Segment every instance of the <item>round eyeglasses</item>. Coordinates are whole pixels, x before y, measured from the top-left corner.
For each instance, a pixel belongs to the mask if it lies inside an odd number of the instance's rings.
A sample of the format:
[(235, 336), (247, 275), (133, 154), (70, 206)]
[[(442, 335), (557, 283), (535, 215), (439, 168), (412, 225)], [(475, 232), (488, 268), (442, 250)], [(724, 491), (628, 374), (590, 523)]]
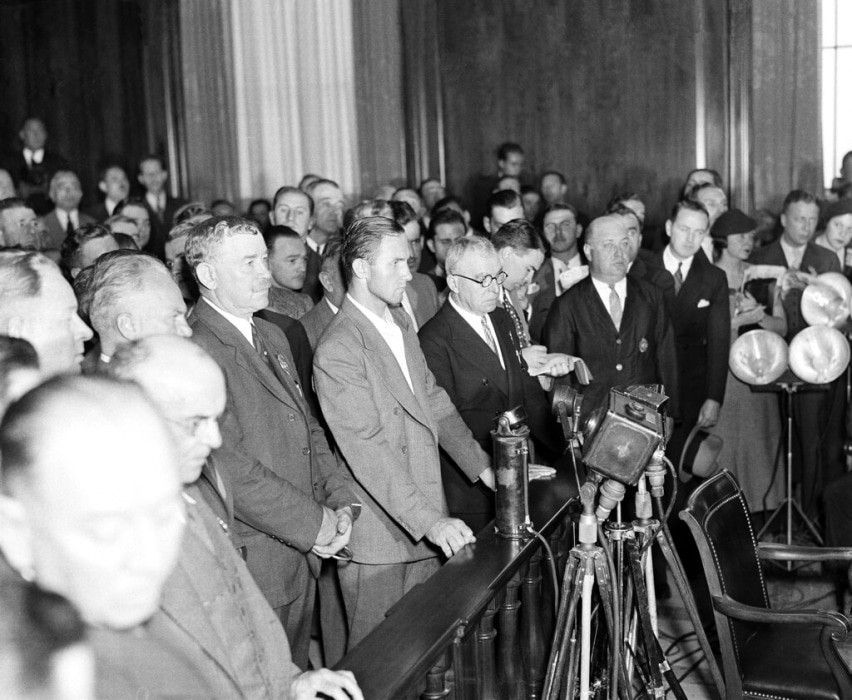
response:
[(456, 276), (474, 282), (485, 288), (489, 287), (494, 282), (501, 286), (508, 276), (508, 274), (502, 270), (495, 275), (497, 276), (487, 275), (481, 279), (478, 279), (457, 273), (450, 273)]

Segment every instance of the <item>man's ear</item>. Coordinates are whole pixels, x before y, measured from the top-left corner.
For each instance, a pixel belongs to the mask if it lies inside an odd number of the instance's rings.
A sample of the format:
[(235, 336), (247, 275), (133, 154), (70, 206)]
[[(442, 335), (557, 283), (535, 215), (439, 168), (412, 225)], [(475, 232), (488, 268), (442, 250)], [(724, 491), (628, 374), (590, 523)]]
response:
[(367, 279), (369, 275), (369, 264), (364, 258), (358, 258), (353, 261), (352, 267), (354, 276), (360, 279)]
[(451, 292), (458, 294), (459, 285), (458, 280), (455, 275), (447, 274), (446, 279), (447, 285)]
[(500, 249), (499, 254), (501, 261), (508, 261), (511, 255), (514, 251), (513, 246), (506, 246)]
[(780, 221), (782, 228), (782, 229), (786, 229), (787, 222), (787, 218), (786, 213), (782, 213), (780, 216)]
[(32, 549), (32, 533), (25, 509), (22, 503), (16, 499), (4, 494), (0, 494), (0, 549), (12, 568), (28, 580), (32, 580), (34, 573), (34, 559)]
[(591, 261), (592, 259), (592, 248), (587, 242), (583, 247), (583, 251), (587, 260)]
[(134, 340), (138, 338), (138, 327), (133, 315), (127, 312), (122, 312), (116, 317), (115, 324), (116, 328), (123, 337), (129, 341)]
[(322, 286), (328, 293), (333, 294), (334, 292), (334, 284), (333, 277), (329, 273), (325, 271), (321, 271), (318, 276), (318, 278)]
[(671, 238), (672, 223), (670, 219), (665, 222), (665, 230), (668, 237)]
[(201, 262), (195, 269), (196, 278), (199, 284), (208, 289), (215, 289), (217, 285), (215, 270), (213, 268), (209, 263)]

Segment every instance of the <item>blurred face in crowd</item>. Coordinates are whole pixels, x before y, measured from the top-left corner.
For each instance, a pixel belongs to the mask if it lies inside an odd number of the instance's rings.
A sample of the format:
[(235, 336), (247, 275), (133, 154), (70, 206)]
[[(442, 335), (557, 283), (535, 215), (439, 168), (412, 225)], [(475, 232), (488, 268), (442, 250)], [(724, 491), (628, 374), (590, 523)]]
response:
[(578, 224), (572, 211), (568, 210), (556, 210), (547, 213), (544, 218), (544, 235), (551, 247), (552, 253), (566, 253), (576, 248), (578, 238), (582, 231), (582, 227)]
[(612, 214), (621, 221), (627, 230), (629, 243), (628, 262), (632, 262), (636, 259), (641, 243), (641, 228), (638, 217), (632, 213), (624, 215)]
[(168, 177), (168, 173), (164, 169), (159, 160), (151, 158), (144, 161), (140, 164), (138, 180), (145, 187), (146, 191), (152, 194), (158, 194), (162, 192)]
[(342, 192), (339, 188), (329, 184), (321, 184), (312, 191), (315, 202), (315, 227), (327, 235), (335, 235), (342, 226), (344, 206), (344, 197)]
[(841, 178), (848, 182), (852, 182), (852, 154), (848, 154), (843, 159), (841, 168), (840, 173)]
[(755, 231), (738, 234), (729, 235), (726, 240), (727, 250), (730, 256), (743, 261), (747, 261), (754, 247), (755, 235)]
[(701, 244), (709, 229), (708, 217), (704, 212), (685, 209), (679, 209), (675, 219), (666, 222), (666, 231), (670, 238), (670, 250), (677, 259), (685, 260), (696, 254), (700, 248)]
[(135, 240), (138, 247), (139, 237), (139, 226), (133, 221), (117, 221), (109, 225), (110, 230), (114, 233), (121, 233), (129, 236)]
[(43, 122), (39, 119), (28, 119), (24, 124), (19, 135), (25, 147), (35, 151), (44, 148), (47, 137), (47, 131)]
[(524, 214), (527, 221), (532, 222), (536, 221), (543, 207), (543, 200), (541, 195), (536, 191), (528, 191), (522, 195)]
[(110, 235), (100, 237), (84, 242), (80, 248), (79, 255), (79, 267), (71, 270), (72, 277), (76, 277), (79, 271), (91, 265), (100, 257), (104, 254), (111, 251), (118, 250), (119, 246), (114, 237)]
[(635, 199), (631, 199), (623, 202), (623, 204), (634, 212), (639, 220), (640, 228), (644, 225), (646, 213), (646, 209), (644, 204), (641, 200)]
[(520, 180), (514, 176), (503, 176), (498, 181), (493, 191), (495, 192), (505, 190), (511, 190), (519, 194), (521, 193), (521, 187)]
[(29, 341), (37, 352), (41, 369), (46, 378), (56, 374), (78, 373), (83, 357), (84, 343), (92, 337), (92, 332), (77, 314), (77, 300), (70, 285), (66, 282), (57, 267), (44, 265), (40, 270), (42, 288), (40, 294), (18, 301), (19, 307), (10, 316), (8, 334)]
[(852, 239), (852, 214), (847, 214), (840, 216), (835, 216), (827, 223), (825, 231), (826, 240), (833, 249), (840, 250), (846, 247)]
[(425, 212), (424, 204), (419, 195), (414, 189), (405, 188), (396, 191), (392, 196), (392, 201), (407, 202), (414, 212), (418, 220), (422, 219)]
[[(11, 515), (3, 530), (26, 533), (26, 550), (19, 550), (19, 564), (31, 569), (40, 586), (69, 598), (89, 625), (125, 630), (143, 622), (158, 610), (162, 587), (176, 563), (183, 530), (183, 511), (175, 452), (169, 434), (152, 407), (135, 393), (124, 392), (123, 400), (111, 400), (98, 407), (72, 396), (42, 421), (40, 438), (34, 448), (32, 474), (16, 489), (15, 500), (23, 506), (23, 514)], [(6, 511), (10, 506), (9, 497), (0, 497)]]
[(262, 236), (257, 232), (252, 234), (246, 233), (238, 233), (224, 238), (211, 258), (197, 266), (196, 274), (201, 284), (208, 289), (212, 300), (226, 311), (242, 318), (250, 319), (254, 312), (266, 308), (272, 279), (268, 264), (268, 253)]
[(500, 174), (514, 177), (518, 177), (522, 170), (524, 162), (524, 154), (520, 152), (511, 151), (506, 155), (505, 159), (498, 159), (498, 169)]
[(188, 297), (188, 290), (184, 288), (186, 281), (184, 277), (189, 271), (186, 266), (185, 255), (185, 250), (186, 236), (180, 236), (180, 237), (167, 241), (165, 245), (165, 250), (166, 264), (170, 272), (172, 278), (179, 286), (183, 295)]
[(431, 179), (424, 182), (421, 186), (421, 193), (424, 206), (429, 210), (439, 201), (446, 196), (446, 190), (439, 180)]
[(484, 220), (485, 227), (488, 232), (493, 234), (504, 224), (516, 219), (524, 219), (524, 212), (522, 204), (509, 208), (497, 206), (492, 208), (490, 217), (485, 217)]
[(307, 194), (299, 192), (287, 192), (277, 198), (271, 219), (273, 224), (286, 226), (297, 232), (303, 239), (307, 237), (308, 233), (314, 222), (310, 208), (310, 200)]
[(16, 193), (13, 181), (8, 171), (4, 169), (0, 169), (0, 200), (14, 197)]
[(58, 173), (55, 175), (51, 185), (50, 193), (50, 197), (57, 207), (66, 211), (72, 211), (77, 208), (82, 197), (82, 190), (80, 182), (76, 174), (67, 171)]
[(416, 272), (419, 267), (422, 255), (422, 234), (420, 226), (417, 221), (412, 221), (405, 224), (403, 227), (409, 248), (408, 266), (412, 273)]
[(264, 230), (270, 225), (270, 208), (266, 202), (257, 202), (250, 208), (249, 217), (256, 221), (262, 230)]
[(307, 246), (301, 239), (282, 236), (278, 236), (275, 240), (274, 246), (269, 255), (269, 267), (272, 277), (272, 284), (277, 287), (298, 291), (304, 286), (307, 264)]
[(407, 282), (413, 278), (408, 264), (409, 252), (409, 245), (407, 239), (404, 235), (385, 235), (381, 240), (372, 261), (361, 259), (355, 261), (353, 267), (356, 275), (366, 281), (367, 288), (371, 295), (389, 305), (396, 305), (401, 303)]
[(148, 209), (144, 206), (140, 204), (132, 204), (123, 208), (121, 213), (134, 221), (137, 226), (137, 231), (134, 238), (141, 251), (150, 240), (151, 232), (150, 215)]
[(431, 240), (427, 241), (427, 245), (431, 251), (435, 256), (436, 261), (442, 268), (446, 262), (447, 252), (454, 242), (460, 238), (464, 237), (466, 231), (464, 226), (460, 222), (456, 223), (451, 222), (444, 224), (439, 224), (435, 229), (435, 237)]
[(629, 238), (625, 227), (620, 219), (612, 216), (607, 216), (594, 220), (590, 225), (584, 250), (589, 261), (590, 274), (595, 278), (607, 284), (614, 284), (626, 277), (629, 252)]
[(782, 237), (790, 246), (801, 247), (808, 243), (816, 230), (819, 217), (819, 207), (815, 202), (792, 202), (781, 215), (781, 223), (783, 227)]
[(511, 246), (505, 246), (498, 253), (502, 267), (507, 276), (502, 286), (510, 292), (520, 288), (524, 288), (529, 285), (535, 272), (540, 268), (544, 260), (544, 251), (535, 249), (516, 249)]
[(687, 193), (694, 187), (699, 184), (708, 183), (714, 183), (714, 178), (712, 173), (706, 170), (696, 170), (690, 174), (684, 187), (684, 191)]
[[(496, 251), (487, 251), (467, 250), (459, 260), (455, 270), (449, 274), (447, 282), (455, 301), (463, 308), (475, 314), (482, 315), (489, 313), (497, 307), (500, 291), (500, 286), (496, 280), (501, 271), (500, 259)], [(490, 277), (490, 282), (486, 287), (482, 287), (482, 281)]]
[(708, 188), (703, 188), (695, 194), (697, 201), (703, 204), (709, 215), (709, 225), (712, 226), (721, 214), (728, 210), (728, 204), (726, 196), (721, 188), (713, 187)]
[(25, 206), (2, 210), (0, 214), (0, 234), (2, 232), (3, 244), (7, 246), (19, 246), (25, 248), (31, 247), (36, 248), (40, 247), (40, 228), (37, 216), (33, 210)]
[(556, 174), (551, 173), (544, 176), (541, 182), (541, 189), (543, 197), (547, 204), (564, 203), (564, 196), (567, 191), (567, 187)]
[(113, 202), (119, 202), (127, 197), (129, 193), (129, 180), (123, 168), (115, 166), (106, 170), (103, 180), (99, 184), (99, 189)]
[(187, 338), (192, 335), (192, 331), (186, 320), (186, 305), (180, 289), (169, 273), (157, 269), (146, 271), (140, 283), (139, 291), (132, 299), (133, 329), (125, 334), (131, 340), (157, 335), (174, 335)]

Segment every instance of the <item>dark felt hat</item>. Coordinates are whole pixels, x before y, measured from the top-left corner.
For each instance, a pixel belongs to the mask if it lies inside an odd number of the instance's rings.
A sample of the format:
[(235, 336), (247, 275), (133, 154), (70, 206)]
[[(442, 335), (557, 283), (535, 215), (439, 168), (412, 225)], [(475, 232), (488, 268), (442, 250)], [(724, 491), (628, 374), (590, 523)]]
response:
[(827, 224), (832, 218), (848, 214), (852, 214), (852, 198), (844, 198), (831, 203), (825, 210), (824, 219)]
[(721, 214), (711, 228), (711, 236), (715, 239), (726, 239), (728, 236), (751, 232), (756, 230), (758, 226), (757, 222), (753, 219), (737, 209), (731, 209)]

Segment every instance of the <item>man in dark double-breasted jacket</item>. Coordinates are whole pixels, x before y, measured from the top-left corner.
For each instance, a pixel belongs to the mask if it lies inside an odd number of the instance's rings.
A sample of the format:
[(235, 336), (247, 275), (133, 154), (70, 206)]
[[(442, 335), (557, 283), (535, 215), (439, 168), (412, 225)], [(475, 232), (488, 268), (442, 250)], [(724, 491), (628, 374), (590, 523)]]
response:
[(587, 415), (597, 407), (605, 405), (611, 388), (625, 385), (662, 383), (669, 398), (669, 415), (677, 415), (679, 396), (674, 334), (664, 306), (662, 290), (641, 280), (627, 276), (629, 249), (628, 233), (621, 218), (606, 216), (594, 220), (587, 229), (584, 251), (589, 261), (590, 275), (573, 286), (556, 300), (549, 313), (544, 332), (544, 341), (550, 351), (582, 357), (591, 372), (592, 380), (588, 386), (580, 388), (584, 396), (583, 414)]

